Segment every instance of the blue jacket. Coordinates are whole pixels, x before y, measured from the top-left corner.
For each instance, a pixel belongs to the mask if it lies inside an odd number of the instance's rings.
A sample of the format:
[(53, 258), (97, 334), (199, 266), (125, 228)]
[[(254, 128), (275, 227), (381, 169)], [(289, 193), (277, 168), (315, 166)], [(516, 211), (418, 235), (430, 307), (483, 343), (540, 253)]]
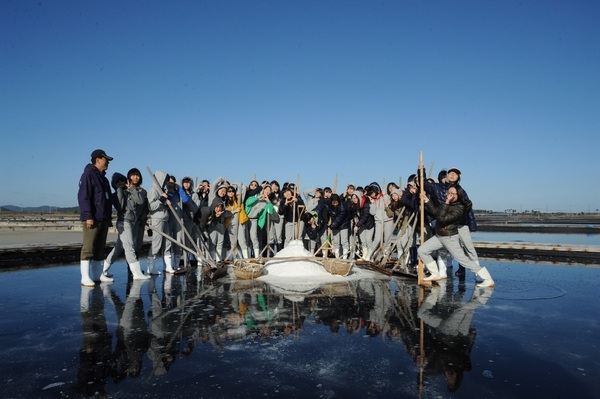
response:
[(350, 228), (350, 223), (352, 219), (350, 212), (348, 210), (348, 206), (345, 201), (341, 201), (337, 207), (333, 207), (330, 202), (328, 208), (331, 219), (330, 229), (335, 230), (341, 230)]
[(91, 219), (98, 221), (112, 222), (112, 216), (111, 187), (105, 172), (100, 172), (94, 165), (90, 163), (85, 168), (79, 182), (78, 200), (80, 211), (80, 220), (83, 221)]

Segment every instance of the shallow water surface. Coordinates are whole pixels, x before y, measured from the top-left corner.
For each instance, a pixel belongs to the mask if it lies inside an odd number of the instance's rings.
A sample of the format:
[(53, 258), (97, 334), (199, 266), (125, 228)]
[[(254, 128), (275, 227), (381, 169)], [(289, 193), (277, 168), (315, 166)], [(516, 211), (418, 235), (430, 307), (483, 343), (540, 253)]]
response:
[(117, 398), (245, 398), (268, 397), (325, 398), (425, 398), (458, 397), (466, 398), (599, 397), (600, 353), (598, 346), (600, 305), (595, 297), (600, 285), (599, 268), (523, 263), (485, 262), (497, 283), (494, 290), (476, 290), (471, 273), (463, 283), (454, 277), (431, 289), (420, 290), (411, 278), (379, 276), (325, 283), (317, 287), (293, 289), (293, 284), (273, 285), (260, 281), (238, 281), (228, 276), (209, 284), (200, 282), (194, 269), (183, 275), (154, 277), (151, 281), (128, 283), (125, 262), (113, 264), (115, 283), (91, 288), (79, 287), (79, 265), (0, 273), (0, 295), (3, 305), (0, 317), (1, 383), (0, 392), (2, 398), (47, 398), (103, 396)]

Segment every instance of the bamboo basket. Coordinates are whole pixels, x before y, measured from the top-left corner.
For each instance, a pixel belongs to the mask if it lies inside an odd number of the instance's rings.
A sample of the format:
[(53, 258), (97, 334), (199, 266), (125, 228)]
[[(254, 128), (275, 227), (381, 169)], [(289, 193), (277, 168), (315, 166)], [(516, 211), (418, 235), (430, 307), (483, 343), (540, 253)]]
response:
[(255, 261), (241, 260), (236, 260), (232, 267), (234, 274), (237, 279), (244, 280), (250, 280), (255, 278), (261, 275), (264, 268), (264, 264), (259, 263)]
[(326, 271), (332, 274), (338, 275), (345, 276), (349, 275), (354, 265), (354, 261), (350, 260), (341, 259), (333, 258), (326, 258), (322, 260), (322, 262), (324, 267)]

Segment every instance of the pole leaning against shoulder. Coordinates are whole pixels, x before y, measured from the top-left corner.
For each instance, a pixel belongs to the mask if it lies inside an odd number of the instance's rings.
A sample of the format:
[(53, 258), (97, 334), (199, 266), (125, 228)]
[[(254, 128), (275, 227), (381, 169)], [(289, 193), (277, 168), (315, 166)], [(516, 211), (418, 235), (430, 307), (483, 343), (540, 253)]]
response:
[[(177, 214), (171, 204), (168, 204), (170, 211), (171, 209), (171, 214), (175, 217), (183, 231), (185, 235), (194, 247), (196, 254), (200, 254), (201, 252), (195, 241), (185, 227), (183, 221)], [(164, 191), (160, 184), (156, 178), (156, 177), (149, 167), (145, 167), (152, 178), (155, 185), (164, 193)], [(204, 256), (204, 261), (212, 267), (217, 267), (212, 260), (208, 261), (208, 259)], [(177, 240), (173, 241), (177, 243)]]

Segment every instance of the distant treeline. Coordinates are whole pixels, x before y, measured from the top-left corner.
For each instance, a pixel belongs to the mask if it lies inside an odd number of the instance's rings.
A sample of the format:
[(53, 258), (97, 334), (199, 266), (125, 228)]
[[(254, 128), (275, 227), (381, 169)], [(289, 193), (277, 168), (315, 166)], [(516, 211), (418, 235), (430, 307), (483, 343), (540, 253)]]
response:
[(4, 205), (0, 207), (0, 212), (3, 213), (79, 213), (79, 206), (71, 207), (59, 207), (49, 206), (27, 207), (23, 207), (11, 205)]

